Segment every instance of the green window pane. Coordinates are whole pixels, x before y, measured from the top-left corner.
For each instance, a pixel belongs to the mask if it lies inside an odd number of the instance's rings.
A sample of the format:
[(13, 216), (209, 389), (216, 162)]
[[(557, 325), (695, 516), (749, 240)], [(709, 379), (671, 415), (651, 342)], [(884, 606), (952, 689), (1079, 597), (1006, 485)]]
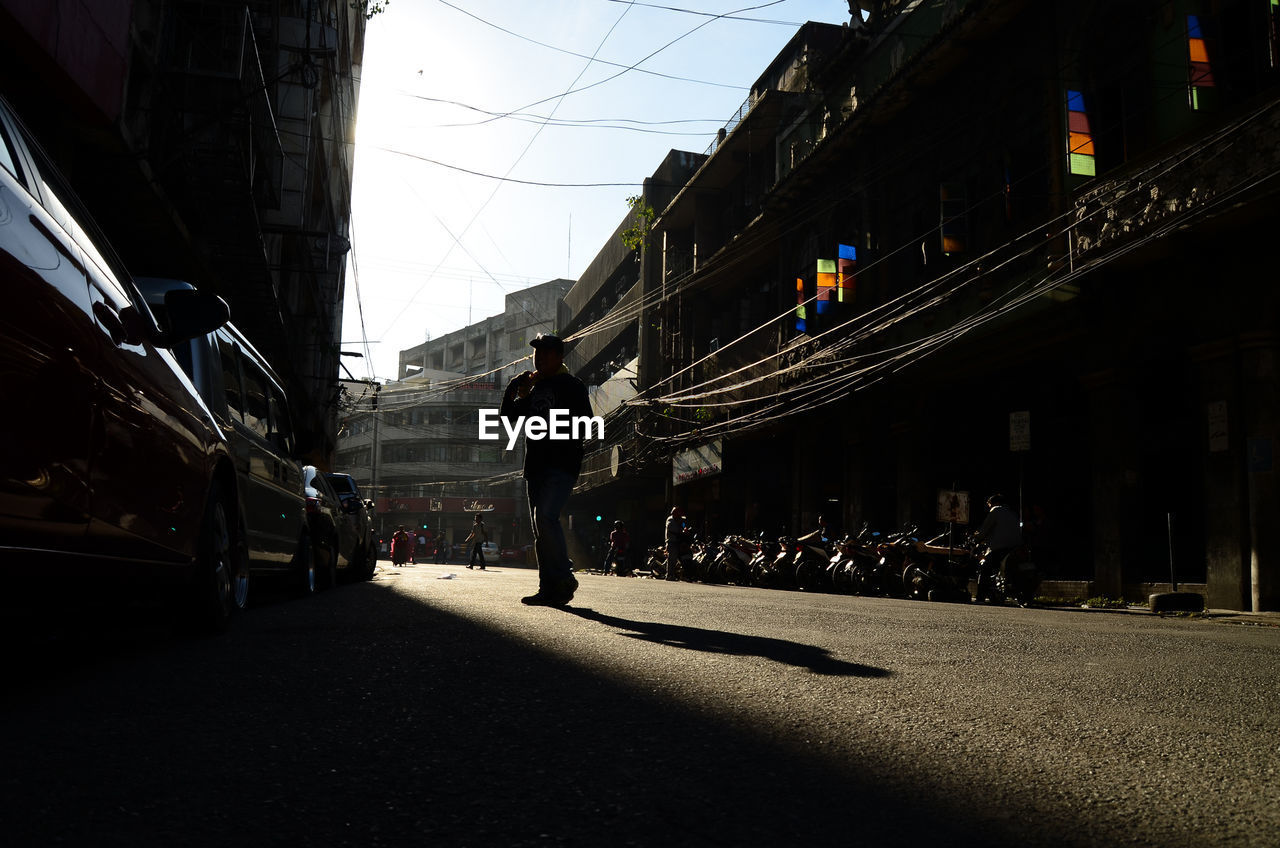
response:
[(1070, 154), (1070, 173), (1083, 176), (1096, 176), (1095, 160), (1093, 156), (1082, 154)]

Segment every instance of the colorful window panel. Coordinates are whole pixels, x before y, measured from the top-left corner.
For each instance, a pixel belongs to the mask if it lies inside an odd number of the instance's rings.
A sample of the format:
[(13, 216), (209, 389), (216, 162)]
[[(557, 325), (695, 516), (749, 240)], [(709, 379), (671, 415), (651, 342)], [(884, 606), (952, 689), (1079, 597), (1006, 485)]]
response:
[(1280, 67), (1280, 0), (1268, 0), (1268, 15), (1270, 62), (1272, 68)]
[(856, 293), (856, 277), (857, 257), (856, 246), (840, 244), (838, 248), (837, 273), (837, 301), (843, 303), (852, 303)]
[(967, 195), (964, 185), (959, 183), (943, 183), (940, 187), (940, 227), (943, 253), (947, 255), (963, 252), (967, 249)]
[(804, 279), (797, 276), (796, 281), (797, 308), (796, 310), (796, 330), (799, 332), (807, 332), (807, 314)]
[(1095, 150), (1083, 94), (1077, 91), (1067, 90), (1068, 143), (1069, 173), (1074, 175), (1092, 177), (1096, 176)]
[(817, 264), (817, 297), (815, 303), (815, 310), (817, 315), (822, 315), (828, 312), (832, 298), (832, 294), (836, 291), (837, 283), (837, 264), (835, 260), (826, 260), (818, 259)]
[(1206, 43), (1202, 33), (1198, 15), (1188, 15), (1187, 20), (1189, 67), (1189, 100), (1191, 108), (1195, 110), (1200, 109), (1200, 89), (1215, 86)]

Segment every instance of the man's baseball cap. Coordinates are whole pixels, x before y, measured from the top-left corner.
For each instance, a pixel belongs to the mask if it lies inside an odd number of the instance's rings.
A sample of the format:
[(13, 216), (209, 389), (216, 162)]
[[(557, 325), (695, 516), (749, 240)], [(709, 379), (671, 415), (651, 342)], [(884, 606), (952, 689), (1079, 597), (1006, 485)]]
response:
[(564, 353), (564, 342), (558, 335), (550, 334), (540, 333), (529, 344), (536, 349), (547, 349), (563, 355)]

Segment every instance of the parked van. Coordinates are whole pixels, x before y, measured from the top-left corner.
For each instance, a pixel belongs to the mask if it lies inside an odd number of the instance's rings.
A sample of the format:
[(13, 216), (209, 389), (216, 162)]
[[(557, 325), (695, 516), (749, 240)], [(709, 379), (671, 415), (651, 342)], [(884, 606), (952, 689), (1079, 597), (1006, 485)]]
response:
[[(311, 593), (328, 586), (318, 574), (307, 519), (302, 467), (295, 457), (294, 434), (286, 395), (279, 379), (263, 357), (232, 323), (170, 349), (219, 422), (231, 449), (239, 489), (240, 519), (252, 576), (283, 575), (290, 577), (300, 592)], [(188, 283), (170, 279), (140, 278), (136, 281), (161, 324), (165, 321), (164, 300), (169, 291), (195, 288)]]
[(165, 347), (225, 324), (228, 305), (213, 295), (181, 292), (172, 299), (173, 321), (161, 329), (113, 249), (30, 132), (0, 96), (0, 288), (6, 300), (0, 315), (0, 380), (6, 409), (0, 427), (0, 577), (5, 608), (92, 599), (98, 605), (124, 591), (130, 604), (160, 589), (184, 629), (212, 632), (226, 629), (248, 576), (236, 554), (237, 534), (227, 519), (236, 509), (228, 447), (211, 413)]

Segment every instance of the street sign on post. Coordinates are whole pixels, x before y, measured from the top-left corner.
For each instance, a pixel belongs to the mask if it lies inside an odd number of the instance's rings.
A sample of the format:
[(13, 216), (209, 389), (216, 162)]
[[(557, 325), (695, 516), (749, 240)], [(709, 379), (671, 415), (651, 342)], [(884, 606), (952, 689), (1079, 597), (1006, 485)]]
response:
[(970, 523), (970, 493), (966, 491), (938, 490), (938, 501), (937, 520), (940, 522), (966, 524)]
[(1018, 411), (1010, 413), (1009, 435), (1011, 452), (1026, 452), (1031, 450), (1030, 423), (1030, 411)]

